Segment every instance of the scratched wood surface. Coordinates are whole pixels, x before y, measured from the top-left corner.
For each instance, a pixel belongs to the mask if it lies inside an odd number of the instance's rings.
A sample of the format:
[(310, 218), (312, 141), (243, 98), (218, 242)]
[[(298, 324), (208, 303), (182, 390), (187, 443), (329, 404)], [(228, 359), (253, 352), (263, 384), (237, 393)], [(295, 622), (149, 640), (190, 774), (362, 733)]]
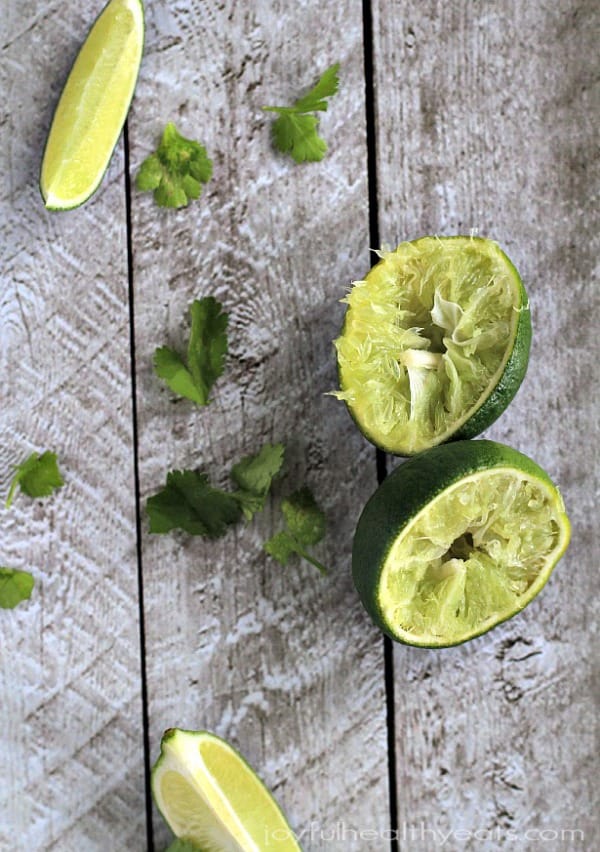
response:
[(524, 0), (472, 3), (385, 1), (374, 5), (380, 237), (391, 244), (427, 233), (468, 233), (472, 228), (501, 242), (520, 269), (531, 301), (534, 332), (529, 371), (515, 402), (487, 434), (529, 454), (549, 471), (561, 488), (573, 525), (572, 545), (541, 596), (518, 618), (466, 646), (440, 653), (395, 647), (396, 721), (399, 829), (405, 849), (428, 852), (454, 829), (446, 846), (455, 849), (573, 849), (596, 849), (598, 800), (593, 767), (596, 720), (593, 685), (598, 541), (594, 504), (594, 452), (598, 439), (596, 322), (598, 306), (594, 273), (599, 248), (595, 220), (598, 184), (598, 5), (592, 2), (529, 3)]
[[(0, 487), (5, 493), (12, 467), (33, 449), (54, 448), (60, 457), (67, 485), (48, 501), (17, 500), (11, 512), (0, 508), (0, 564), (33, 569), (37, 582), (31, 602), (0, 614), (0, 850), (147, 850), (141, 681), (143, 651), (148, 701), (150, 760), (156, 759), (162, 730), (172, 725), (210, 728), (239, 746), (275, 791), (307, 851), (390, 849), (383, 643), (357, 602), (348, 573), (351, 535), (360, 510), (375, 485), (374, 453), (353, 427), (342, 405), (324, 394), (336, 384), (331, 345), (343, 312), (337, 300), (370, 263), (361, 3), (187, 1), (147, 3), (147, 44), (128, 130), (132, 178), (168, 120), (205, 144), (214, 161), (214, 176), (202, 198), (184, 211), (160, 211), (147, 195), (131, 194), (137, 434), (142, 506), (174, 467), (201, 467), (222, 485), (233, 462), (271, 440), (287, 443), (286, 469), (264, 514), (217, 542), (150, 535), (142, 516), (141, 559), (146, 644), (140, 648), (124, 154), (120, 143), (100, 193), (79, 211), (49, 215), (38, 200), (37, 177), (43, 144), (60, 87), (101, 0), (9, 0), (0, 21), (2, 223)], [(598, 544), (592, 500), (593, 449), (598, 434), (594, 384), (597, 149), (591, 123), (599, 107), (595, 37), (599, 18), (593, 1), (455, 3), (373, 0), (379, 231), (388, 244), (425, 234), (474, 230), (499, 240), (521, 269), (531, 300), (535, 327), (530, 369), (516, 401), (488, 434), (533, 455), (560, 484), (573, 522), (573, 544), (539, 600), (513, 622), (461, 648), (439, 653), (394, 647), (398, 833), (400, 850), (596, 849), (594, 830), (594, 589)], [(184, 347), (189, 302), (205, 294), (217, 295), (230, 314), (230, 351), (225, 372), (206, 411), (174, 398), (152, 375), (152, 353), (159, 344)], [(322, 164), (299, 167), (271, 151), (264, 104), (290, 101), (334, 60), (342, 62), (342, 86), (321, 126), (332, 148)], [(306, 482), (328, 511), (331, 534), (318, 553), (331, 570), (326, 580), (307, 564), (280, 567), (262, 552), (262, 543), (279, 526), (278, 501)], [(151, 842), (161, 852), (170, 836), (155, 814)]]
[[(268, 442), (283, 441), (288, 449), (285, 474), (276, 486), (274, 503), (256, 521), (213, 544), (180, 536), (142, 536), (151, 752), (156, 757), (162, 732), (171, 725), (213, 729), (236, 744), (275, 790), (297, 832), (314, 832), (302, 840), (306, 850), (325, 848), (320, 832), (331, 832), (350, 812), (355, 823), (382, 832), (389, 824), (382, 641), (357, 602), (348, 570), (351, 535), (362, 504), (375, 486), (374, 452), (355, 430), (343, 407), (325, 393), (336, 385), (332, 346), (344, 311), (338, 301), (369, 260), (361, 8), (354, 3), (333, 8), (310, 0), (299, 4), (192, 3), (177, 9), (165, 2), (149, 7), (146, 57), (129, 126), (133, 169), (148, 154), (166, 120), (175, 119), (183, 134), (203, 141), (214, 161), (214, 177), (200, 202), (179, 213), (158, 211), (150, 197), (133, 196), (133, 231), (141, 489), (144, 499), (163, 484), (168, 469), (199, 466), (223, 483), (233, 462)], [(230, 355), (213, 403), (204, 411), (175, 399), (152, 375), (151, 360), (157, 344), (182, 345), (188, 328), (187, 310), (192, 298), (214, 293), (230, 312)], [(331, 154), (323, 163), (300, 167), (270, 149), (270, 120), (260, 106), (292, 100), (335, 60), (343, 63), (343, 82), (333, 110), (322, 118), (323, 133), (331, 142)], [(279, 527), (278, 500), (306, 482), (326, 509), (332, 534), (320, 553), (331, 574), (324, 580), (309, 564), (292, 564), (284, 570), (263, 552), (262, 543)], [(157, 817), (154, 831), (159, 847), (168, 835)], [(349, 837), (347, 849), (365, 848)], [(333, 45), (328, 33), (340, 34)]]
[[(144, 831), (143, 762), (134, 501), (123, 153), (119, 146), (101, 191), (92, 204), (66, 214), (48, 214), (41, 203), (37, 182), (45, 136), (60, 89), (98, 5), (90, 1), (71, 4), (31, 1), (3, 4), (1, 20), (2, 74), (1, 216), (0, 371), (2, 378), (0, 417), (0, 564), (33, 571), (36, 583), (31, 601), (12, 611), (0, 609), (0, 850), (106, 850), (107, 837), (116, 838), (113, 848), (134, 849)], [(35, 449), (58, 453), (66, 485), (50, 499), (35, 501), (20, 495), (9, 512), (3, 505), (12, 468)]]

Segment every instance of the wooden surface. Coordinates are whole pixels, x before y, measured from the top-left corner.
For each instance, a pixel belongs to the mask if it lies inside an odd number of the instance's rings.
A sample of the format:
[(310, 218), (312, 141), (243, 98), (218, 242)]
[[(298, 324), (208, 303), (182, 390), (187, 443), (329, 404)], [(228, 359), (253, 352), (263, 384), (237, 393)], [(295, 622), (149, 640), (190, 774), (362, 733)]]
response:
[[(560, 485), (573, 526), (571, 547), (542, 594), (521, 616), (463, 647), (437, 652), (395, 647), (396, 716), (399, 824), (407, 829), (425, 824), (438, 838), (453, 830), (482, 831), (480, 837), (450, 837), (454, 848), (474, 849), (513, 849), (518, 839), (524, 849), (598, 849), (596, 776), (592, 764), (597, 711), (591, 685), (597, 656), (594, 647), (598, 608), (593, 597), (597, 572), (598, 540), (595, 518), (593, 446), (598, 447), (598, 405), (592, 377), (598, 377), (598, 347), (593, 318), (598, 307), (594, 269), (597, 259), (597, 132), (598, 104), (597, 71), (590, 62), (598, 37), (597, 4), (561, 2), (546, 5), (517, 0), (501, 3), (381, 2), (375, 9), (380, 234), (388, 243), (423, 234), (476, 232), (499, 240), (521, 271), (530, 299), (534, 332), (528, 374), (512, 406), (486, 434), (534, 457)], [(433, 834), (417, 833), (408, 850), (432, 850)], [(569, 831), (584, 831), (584, 842)]]
[[(366, 128), (362, 7), (359, 3), (147, 2), (147, 45), (127, 132), (132, 177), (168, 120), (205, 144), (214, 161), (214, 176), (201, 199), (182, 211), (163, 211), (133, 189), (128, 199), (121, 141), (99, 194), (80, 210), (62, 214), (45, 213), (36, 187), (41, 153), (54, 105), (79, 45), (101, 5), (93, 0), (10, 0), (1, 20), (2, 288), (0, 294), (0, 488), (6, 491), (12, 467), (34, 448), (57, 450), (67, 485), (48, 501), (17, 500), (10, 512), (0, 508), (0, 563), (33, 570), (37, 582), (30, 602), (0, 615), (0, 850), (147, 850), (143, 694), (152, 763), (165, 727), (208, 727), (237, 744), (275, 791), (307, 850), (386, 850), (394, 811), (400, 850), (596, 849), (594, 739), (595, 580), (599, 550), (595, 524), (593, 446), (597, 444), (596, 237), (597, 177), (597, 6), (592, 2), (372, 2), (373, 45), (375, 128)], [(390, 809), (383, 641), (356, 600), (348, 570), (353, 527), (376, 482), (375, 456), (339, 403), (323, 394), (336, 385), (331, 340), (338, 332), (345, 289), (370, 265), (369, 181), (377, 183), (378, 234), (388, 244), (426, 234), (476, 231), (500, 240), (523, 274), (533, 307), (534, 337), (529, 372), (517, 399), (488, 434), (534, 456), (560, 484), (573, 524), (572, 545), (541, 597), (516, 619), (464, 647), (440, 652), (393, 648), (396, 798)], [(231, 464), (271, 440), (287, 445), (286, 475), (275, 486), (278, 497), (307, 482), (327, 511), (331, 531), (319, 554), (332, 570), (325, 580), (306, 564), (279, 567), (262, 552), (262, 543), (278, 526), (275, 503), (252, 523), (211, 544), (180, 535), (150, 536), (142, 510), (138, 561), (135, 466), (139, 469), (141, 507), (173, 467), (198, 466), (223, 483)], [(212, 404), (204, 411), (174, 397), (152, 376), (152, 353), (158, 345), (183, 346), (189, 302), (207, 293), (219, 297), (230, 314), (230, 354)], [(331, 150), (323, 163), (300, 167), (271, 151), (265, 104), (290, 101), (333, 61), (341, 62), (342, 87), (321, 123)], [(157, 851), (167, 846), (169, 834), (156, 814), (148, 832)], [(367, 171), (367, 130), (376, 146), (376, 170)], [(127, 257), (128, 204), (132, 257)]]

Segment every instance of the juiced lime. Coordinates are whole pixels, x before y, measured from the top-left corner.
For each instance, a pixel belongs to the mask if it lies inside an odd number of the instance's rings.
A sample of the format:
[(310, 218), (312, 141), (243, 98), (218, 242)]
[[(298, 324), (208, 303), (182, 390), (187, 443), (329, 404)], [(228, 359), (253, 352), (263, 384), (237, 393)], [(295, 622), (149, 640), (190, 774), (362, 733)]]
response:
[(535, 462), (513, 449), (488, 440), (455, 442), (423, 452), (396, 468), (369, 500), (359, 520), (353, 546), (352, 568), (355, 584), (363, 602), (376, 624), (395, 640), (414, 645), (437, 647), (459, 644), (486, 631), (522, 610), (541, 590), (570, 541), (570, 526), (560, 494), (546, 473)]
[(526, 372), (531, 336), (531, 324), (527, 297), (520, 278), (513, 264), (494, 241), (471, 236), (426, 237), (399, 245), (395, 251), (382, 253), (382, 259), (363, 280), (356, 282), (346, 300), (348, 307), (341, 335), (336, 341), (340, 389), (335, 395), (344, 400), (361, 431), (375, 445), (393, 454), (411, 455), (448, 440), (474, 437), (486, 428), (504, 411), (516, 392)]

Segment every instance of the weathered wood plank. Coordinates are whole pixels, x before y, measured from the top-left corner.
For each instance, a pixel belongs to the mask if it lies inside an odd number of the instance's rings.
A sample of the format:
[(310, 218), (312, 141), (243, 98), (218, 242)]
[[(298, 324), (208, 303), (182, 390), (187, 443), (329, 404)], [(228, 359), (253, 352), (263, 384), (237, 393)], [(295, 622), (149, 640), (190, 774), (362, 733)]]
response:
[(0, 295), (0, 369), (2, 376), (0, 427), (0, 493), (5, 494), (13, 467), (35, 448), (56, 450), (67, 485), (49, 499), (35, 502), (21, 495), (10, 511), (0, 508), (1, 547), (0, 564), (31, 569), (37, 582), (30, 602), (13, 611), (0, 610), (0, 686), (2, 770), (0, 774), (0, 848), (23, 850), (101, 850), (141, 848), (145, 820), (144, 807), (130, 377), (123, 156), (119, 148), (99, 195), (83, 209), (64, 214), (47, 214), (40, 199), (37, 180), (45, 136), (61, 86), (89, 24), (100, 9), (98, 2), (24, 2), (3, 5), (1, 28), (3, 90), (0, 203), (2, 222), (2, 291)]
[(473, 3), (410, 2), (397, 0), (374, 3), (381, 237), (391, 244), (427, 233), (464, 233), (473, 228), (500, 241), (522, 272), (532, 303), (534, 334), (529, 373), (514, 403), (488, 435), (529, 453), (553, 475), (562, 488), (574, 528), (572, 546), (540, 598), (522, 616), (467, 646), (442, 652), (395, 648), (398, 795), (401, 847), (415, 852), (435, 846), (434, 833), (462, 829), (468, 834), (448, 839), (447, 849), (512, 849), (516, 834), (528, 849), (593, 849), (599, 845), (594, 838), (593, 732), (595, 725), (591, 675), (594, 613), (598, 610), (591, 595), (598, 551), (593, 508), (590, 448), (598, 434), (592, 379), (597, 348), (594, 329), (597, 306), (591, 284), (598, 247), (594, 225), (594, 186), (598, 166), (592, 120), (599, 107), (595, 35), (598, 30), (598, 5), (591, 2), (526, 3), (519, 0)]
[[(375, 484), (374, 453), (355, 430), (342, 406), (323, 394), (336, 383), (332, 345), (343, 312), (337, 301), (368, 265), (368, 225), (360, 4), (327, 5), (308, 0), (299, 4), (193, 2), (177, 5), (157, 1), (148, 11), (148, 46), (130, 126), (133, 166), (138, 166), (153, 146), (167, 120), (175, 120), (182, 134), (202, 141), (214, 159), (214, 177), (200, 201), (179, 212), (158, 210), (149, 196), (134, 195), (133, 204), (141, 481), (144, 498), (162, 486), (168, 469), (201, 466), (223, 483), (233, 462), (270, 441), (284, 440), (288, 448), (287, 473), (275, 489), (280, 497), (307, 482), (328, 511), (331, 533), (320, 554), (332, 571), (324, 580), (306, 563), (282, 569), (262, 552), (262, 544), (280, 522), (271, 505), (254, 523), (212, 543), (176, 535), (144, 536), (143, 549), (151, 747), (155, 759), (162, 731), (170, 725), (212, 729), (234, 742), (251, 760), (280, 799), (307, 849), (331, 848), (320, 832), (333, 832), (339, 819), (354, 827), (381, 831), (389, 826), (382, 643), (358, 603), (349, 574), (349, 547), (358, 511)], [(205, 411), (174, 399), (152, 375), (152, 352), (163, 343), (182, 347), (191, 299), (211, 293), (223, 301), (230, 314), (230, 358), (212, 404)], [(332, 150), (323, 164), (300, 166), (272, 152), (263, 104), (289, 101), (310, 85), (329, 64), (342, 62), (342, 88), (321, 124)], [(366, 850), (369, 844), (350, 837), (335, 848)], [(157, 818), (158, 849), (168, 836)]]

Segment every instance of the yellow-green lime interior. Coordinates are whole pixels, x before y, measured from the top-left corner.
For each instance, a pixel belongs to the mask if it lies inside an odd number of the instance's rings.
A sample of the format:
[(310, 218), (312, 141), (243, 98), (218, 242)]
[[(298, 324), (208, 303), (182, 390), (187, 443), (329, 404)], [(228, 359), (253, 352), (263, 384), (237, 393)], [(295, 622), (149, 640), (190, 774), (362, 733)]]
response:
[(562, 502), (556, 491), (542, 482), (512, 470), (500, 469), (467, 477), (443, 492), (423, 509), (396, 539), (385, 561), (379, 585), (379, 604), (388, 625), (411, 640), (434, 644), (470, 638), (520, 610), (539, 590), (567, 544)]
[(178, 772), (168, 769), (161, 778), (161, 796), (169, 802), (169, 821), (172, 829), (178, 837), (193, 839), (195, 843), (202, 844), (201, 848), (209, 852), (239, 852), (243, 848), (232, 838), (230, 833), (216, 816), (212, 807), (208, 804), (199, 790)]
[[(272, 834), (279, 827), (280, 831), (271, 838), (272, 844), (278, 835), (282, 839), (292, 838), (291, 830), (286, 830), (287, 825), (275, 801), (250, 767), (237, 755), (224, 747), (217, 741), (207, 738), (201, 742), (200, 749), (206, 768), (215, 779), (221, 790), (226, 791), (227, 800), (235, 813), (242, 823), (245, 830), (259, 847), (265, 843), (265, 832)], [(286, 844), (279, 844), (277, 848), (285, 849)]]
[(341, 389), (335, 396), (346, 401), (364, 432), (376, 443), (391, 451), (416, 452), (441, 441), (464, 423), (495, 387), (513, 348), (520, 302), (520, 282), (514, 269), (494, 242), (480, 239), (430, 237), (400, 245), (395, 251), (382, 253), (382, 260), (363, 281), (356, 282), (345, 301), (349, 305), (343, 332), (336, 342)]
[(106, 7), (93, 26), (68, 78), (54, 117), (42, 165), (41, 184), (45, 197), (50, 204), (60, 204), (64, 201), (76, 203), (86, 197), (98, 182), (105, 170), (126, 116), (137, 74), (142, 49), (143, 27), (141, 7), (138, 0), (121, 0)]

